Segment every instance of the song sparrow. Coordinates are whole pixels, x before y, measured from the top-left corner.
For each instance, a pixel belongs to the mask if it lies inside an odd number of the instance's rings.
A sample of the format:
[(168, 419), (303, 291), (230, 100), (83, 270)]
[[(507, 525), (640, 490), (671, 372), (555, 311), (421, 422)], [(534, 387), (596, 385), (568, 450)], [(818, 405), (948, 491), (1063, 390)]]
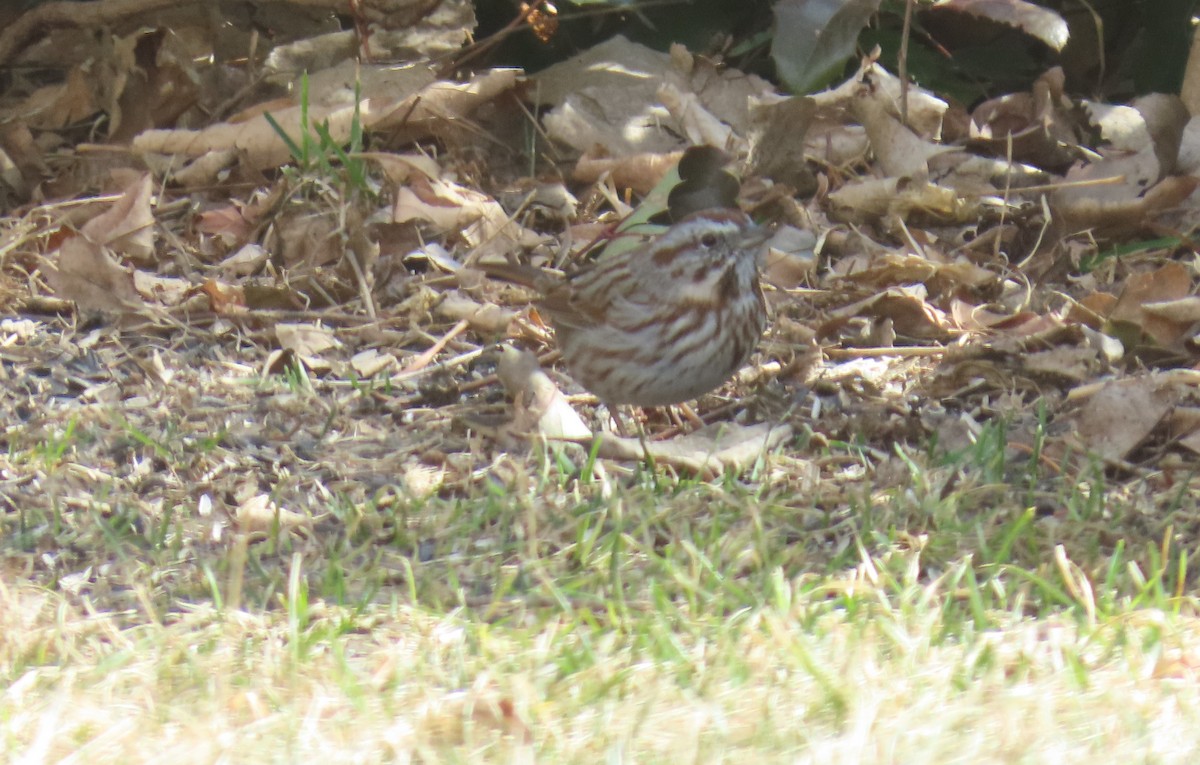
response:
[(682, 402), (709, 392), (728, 380), (748, 359), (757, 346), (767, 315), (759, 281), (758, 255), (766, 233), (739, 210), (716, 209), (692, 213), (644, 245), (601, 259), (563, 280), (533, 268), (487, 267), (488, 274), (529, 286), (542, 293), (541, 307), (555, 327), (557, 342), (569, 372), (577, 382), (609, 405), (661, 406)]

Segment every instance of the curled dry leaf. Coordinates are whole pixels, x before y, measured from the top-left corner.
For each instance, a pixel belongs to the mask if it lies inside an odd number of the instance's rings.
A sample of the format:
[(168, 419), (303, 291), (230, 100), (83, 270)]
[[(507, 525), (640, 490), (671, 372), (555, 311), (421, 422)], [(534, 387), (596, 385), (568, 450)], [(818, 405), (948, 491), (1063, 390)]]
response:
[(1074, 229), (1096, 228), (1108, 231), (1138, 227), (1154, 216), (1179, 204), (1191, 194), (1200, 183), (1196, 178), (1171, 175), (1175, 170), (1188, 117), (1178, 98), (1165, 96), (1138, 102), (1138, 107), (1144, 116), (1151, 143), (1133, 154), (1110, 152), (1097, 162), (1073, 167), (1066, 175), (1067, 185), (1054, 191), (1049, 198), (1052, 210)]
[(1200, 453), (1200, 407), (1189, 406), (1191, 407), (1179, 406), (1170, 414), (1168, 421), (1170, 438), (1178, 440), (1180, 444), (1194, 453)]
[(444, 134), (446, 122), (464, 118), (481, 105), (512, 89), (522, 74), (521, 69), (503, 68), (476, 73), (468, 82), (439, 81), (430, 84), (414, 95), (383, 111), (378, 121), (364, 122), (364, 126), (373, 130), (388, 131), (395, 142), (410, 142), (426, 136)]
[(84, 224), (79, 235), (63, 241), (53, 266), (46, 269), (47, 280), (60, 297), (74, 301), (81, 309), (122, 312), (145, 307), (135, 286), (132, 273), (121, 266), (109, 253), (114, 252), (139, 259), (148, 259), (154, 252), (154, 218), (151, 210), (152, 178), (142, 174), (111, 206)]
[(866, 317), (888, 322), (897, 336), (926, 340), (946, 340), (950, 335), (953, 326), (946, 314), (927, 302), (925, 289), (921, 284), (902, 287), (893, 287), (870, 297), (842, 307), (829, 313), (830, 319), (820, 328), (819, 335), (823, 337), (833, 337), (853, 319)]
[[(407, 141), (428, 135), (446, 120), (460, 119), (480, 104), (511, 88), (516, 80), (517, 70), (496, 70), (479, 74), (467, 83), (435, 82), (423, 67), (375, 67), (371, 71), (386, 69), (391, 76), (365, 76), (358, 119), (365, 130), (403, 130)], [(219, 123), (200, 130), (151, 130), (141, 133), (132, 142), (134, 151), (196, 158), (233, 149), (254, 169), (266, 169), (283, 164), (291, 158), (288, 146), (259, 111), (242, 122)], [(353, 94), (354, 75), (339, 70), (330, 80), (326, 91), (314, 93), (307, 109), (309, 124), (327, 123), (329, 134), (335, 142), (346, 143), (356, 117), (352, 96), (347, 103), (345, 96), (347, 84)], [(294, 141), (302, 134), (302, 106), (289, 101), (272, 110), (272, 117)]]
[(1191, 296), (1191, 274), (1182, 264), (1171, 262), (1154, 271), (1131, 275), (1118, 296), (1105, 292), (1094, 292), (1083, 297), (1071, 306), (1068, 318), (1094, 330), (1103, 331), (1133, 347), (1142, 344), (1147, 337), (1161, 348), (1178, 347), (1179, 343), (1191, 337), (1197, 301)]
[(231, 245), (248, 240), (254, 229), (254, 224), (246, 218), (241, 207), (237, 205), (227, 205), (223, 207), (203, 211), (197, 216), (196, 225), (196, 231), (216, 236), (227, 245)]
[(977, 288), (996, 282), (996, 275), (992, 272), (963, 259), (957, 259), (951, 262), (941, 262), (932, 256), (928, 257), (910, 253), (887, 253), (882, 257), (878, 257), (865, 267), (845, 273), (843, 278), (850, 282), (877, 286), (906, 285), (917, 283), (930, 284), (937, 290), (962, 286)]
[(304, 516), (279, 506), (269, 494), (258, 494), (243, 501), (236, 510), (235, 517), (239, 527), (245, 533), (269, 533), (277, 529), (286, 530), (307, 525), (309, 520)]
[(247, 306), (244, 292), (241, 288), (231, 285), (220, 283), (209, 278), (202, 284), (200, 289), (208, 298), (212, 311), (218, 314), (243, 312)]
[(135, 288), (142, 297), (163, 306), (179, 306), (192, 292), (193, 286), (188, 280), (175, 277), (165, 277), (139, 270), (135, 270), (132, 275)]
[[(902, 90), (900, 79), (869, 58), (862, 62), (857, 72), (836, 88), (811, 95), (818, 108), (818, 115), (836, 113), (841, 110), (850, 110), (863, 95), (863, 83), (868, 83), (876, 96), (893, 104), (900, 104)], [(908, 125), (916, 135), (934, 138), (941, 137), (943, 119), (949, 107), (948, 103), (927, 90), (911, 83), (907, 89)], [(819, 144), (814, 144), (810, 141), (810, 148), (819, 149)]]
[(944, 223), (960, 223), (976, 219), (979, 208), (978, 200), (962, 198), (955, 190), (932, 183), (894, 178), (849, 182), (827, 196), (832, 206), (831, 217), (850, 222), (861, 222), (894, 215), (903, 220), (928, 220)]
[[(1189, 121), (1182, 135), (1179, 155), (1176, 162), (1176, 169), (1182, 175), (1200, 175), (1200, 119), (1194, 119)], [(1198, 57), (1196, 70), (1200, 73), (1200, 57)]]
[(791, 226), (782, 226), (775, 230), (766, 245), (763, 268), (763, 279), (769, 283), (784, 289), (797, 287), (809, 279), (816, 270), (816, 257), (814, 253), (816, 238), (812, 232)]
[[(273, 48), (264, 63), (264, 69), (289, 76), (294, 72), (319, 70), (327, 66), (328, 62), (348, 59), (354, 62), (368, 52), (372, 59), (380, 61), (422, 61), (459, 52), (475, 25), (474, 6), (471, 0), (384, 0), (384, 2), (355, 2), (354, 13), (359, 21), (369, 22), (369, 39), (363, 38), (361, 30), (342, 30), (335, 22), (332, 27), (338, 30), (314, 37), (304, 28), (292, 35), (300, 39)], [(277, 24), (300, 15), (284, 10), (270, 27), (274, 33)], [(333, 3), (326, 3), (335, 12), (343, 12), (345, 8)]]
[(228, 277), (248, 276), (255, 273), (265, 264), (269, 257), (269, 253), (259, 245), (250, 242), (218, 264), (218, 268)]
[(639, 194), (648, 194), (679, 161), (683, 151), (660, 153), (640, 153), (618, 157), (607, 156), (599, 147), (594, 146), (582, 154), (576, 164), (572, 176), (575, 181), (588, 184), (597, 182), (606, 174), (618, 189), (631, 189)]
[[(337, 211), (300, 206), (280, 215), (272, 228), (276, 238), (273, 247), (287, 266), (292, 267), (302, 266), (311, 269), (340, 261), (345, 253), (344, 230)], [(351, 209), (347, 212), (353, 214), (355, 210)]]
[(1079, 384), (1091, 379), (1102, 367), (1098, 350), (1090, 346), (1063, 346), (1043, 351), (1026, 352), (1021, 358), (1021, 370), (1040, 379), (1051, 379), (1057, 382), (1068, 382)]
[(748, 152), (748, 145), (745, 138), (738, 135), (727, 125), (706, 109), (694, 93), (686, 92), (671, 84), (665, 83), (657, 90), (657, 99), (664, 105), (687, 139), (690, 144), (713, 146), (728, 151), (735, 156), (745, 156)]
[(1026, 162), (1043, 168), (1059, 170), (1066, 169), (1078, 154), (1078, 128), (1069, 110), (1072, 105), (1064, 94), (1065, 74), (1061, 68), (1055, 67), (1039, 77), (1028, 93), (1009, 94), (981, 103), (972, 114), (969, 129), (969, 146), (995, 156), (1009, 158), (1016, 162)]
[(864, 88), (862, 97), (852, 103), (853, 114), (865, 128), (873, 151), (883, 170), (889, 176), (923, 179), (929, 176), (929, 160), (940, 155), (959, 151), (955, 148), (941, 145), (922, 139), (899, 121), (887, 96), (879, 90), (872, 88)]
[(57, 130), (95, 114), (99, 107), (92, 89), (92, 82), (82, 65), (71, 68), (64, 83), (44, 87), (31, 94), (22, 106), (16, 110), (18, 116), (31, 127), (52, 130)]
[(49, 168), (44, 158), (45, 149), (37, 143), (27, 123), (14, 119), (5, 124), (0, 125), (0, 154), (7, 155), (7, 159), (3, 160), (2, 173), (3, 182), (8, 184), (22, 200), (27, 199), (30, 192), (40, 180), (50, 175)]
[(370, 348), (355, 354), (350, 360), (350, 364), (357, 376), (364, 379), (369, 379), (388, 371), (399, 365), (394, 355), (380, 352), (378, 349)]
[(647, 450), (656, 463), (710, 477), (731, 471), (735, 473), (745, 470), (792, 436), (792, 426), (764, 423), (747, 426), (736, 423), (715, 423), (689, 434), (664, 441), (655, 441), (644, 444), (638, 439), (617, 437), (611, 434), (604, 434), (597, 455), (605, 459), (626, 460), (645, 460)]
[(506, 390), (513, 397), (515, 413), (512, 428), (519, 433), (536, 433), (551, 439), (590, 439), (592, 433), (555, 384), (541, 369), (536, 357), (531, 353), (506, 346), (502, 349), (497, 373)]
[(1162, 348), (1171, 348), (1190, 335), (1194, 320), (1187, 310), (1195, 304), (1195, 299), (1188, 299), (1192, 288), (1191, 271), (1181, 263), (1170, 262), (1152, 272), (1131, 275), (1113, 305), (1104, 314), (1107, 323), (1124, 322), (1135, 326)]
[(357, 155), (362, 158), (374, 162), (379, 166), (390, 181), (397, 184), (403, 184), (416, 175), (422, 176), (428, 179), (435, 179), (440, 177), (442, 173), (441, 169), (433, 158), (422, 154), (400, 154), (381, 152), (364, 152)]
[(149, 261), (154, 253), (155, 221), (151, 207), (151, 200), (154, 187), (152, 178), (147, 174), (142, 174), (122, 192), (121, 196), (107, 209), (86, 223), (80, 230), (89, 241), (106, 246), (114, 252), (141, 262)]
[(481, 303), (456, 290), (446, 292), (436, 308), (439, 317), (452, 321), (467, 320), (475, 330), (489, 335), (496, 335), (505, 333), (514, 319), (518, 316), (519, 312), (489, 303)]
[(1082, 100), (1080, 104), (1088, 115), (1090, 125), (1099, 132), (1100, 138), (1110, 150), (1132, 153), (1140, 150), (1151, 144), (1151, 138), (1143, 114), (1134, 106)]

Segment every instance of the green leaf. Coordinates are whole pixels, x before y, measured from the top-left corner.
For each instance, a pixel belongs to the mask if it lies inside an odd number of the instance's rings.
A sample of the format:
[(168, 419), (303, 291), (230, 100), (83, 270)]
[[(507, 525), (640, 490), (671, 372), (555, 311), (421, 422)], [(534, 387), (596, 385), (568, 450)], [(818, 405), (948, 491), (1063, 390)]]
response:
[(854, 53), (858, 37), (870, 17), (879, 10), (880, 0), (782, 0), (775, 6), (776, 28), (771, 51), (779, 76), (795, 93), (808, 93), (828, 83)]

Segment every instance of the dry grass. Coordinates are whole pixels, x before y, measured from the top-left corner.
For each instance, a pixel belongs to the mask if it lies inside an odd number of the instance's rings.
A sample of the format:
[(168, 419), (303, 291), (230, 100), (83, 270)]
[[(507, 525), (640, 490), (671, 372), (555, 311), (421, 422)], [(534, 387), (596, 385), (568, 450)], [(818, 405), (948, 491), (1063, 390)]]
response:
[[(20, 346), (30, 373), (18, 377), (9, 362), (0, 531), (0, 740), (8, 762), (619, 762), (1189, 762), (1200, 748), (1196, 601), (1188, 562), (1196, 485), (1181, 480), (1165, 491), (1152, 475), (1120, 481), (1084, 461), (1072, 476), (1045, 469), (995, 426), (960, 453), (796, 441), (744, 475), (704, 483), (643, 466), (617, 473), (609, 498), (578, 472), (583, 453), (539, 448), (525, 455), (477, 447), (478, 439), (434, 409), (387, 412), (388, 394), (329, 381), (257, 376), (226, 344), (176, 349), (149, 339), (50, 335), (43, 324)], [(245, 510), (263, 492), (286, 514), (266, 522)], [(135, 375), (155, 348), (170, 376)], [(441, 462), (413, 460), (422, 451), (444, 450)]]
[[(650, 613), (622, 622), (623, 629), (600, 630), (587, 612), (528, 613), (520, 620), (496, 625), (468, 614), (438, 615), (405, 606), (379, 607), (366, 613), (323, 607), (297, 630), (286, 612), (220, 614), (208, 606), (193, 607), (161, 624), (140, 614), (98, 613), (25, 585), (4, 591), (3, 667), (12, 677), (0, 708), (6, 752), (12, 762), (241, 762), (326, 760), (332, 762), (592, 762), (596, 761), (717, 762), (749, 759), (765, 762), (1188, 762), (1200, 743), (1200, 694), (1185, 661), (1197, 624), (1139, 611), (1105, 627), (1084, 632), (1061, 620), (1012, 620), (982, 634), (931, 644), (943, 624), (935, 608), (907, 609), (876, 592), (856, 615), (822, 605), (823, 598), (802, 597), (785, 610), (771, 605), (730, 618), (684, 624)], [(870, 586), (847, 579), (825, 582), (870, 592)]]

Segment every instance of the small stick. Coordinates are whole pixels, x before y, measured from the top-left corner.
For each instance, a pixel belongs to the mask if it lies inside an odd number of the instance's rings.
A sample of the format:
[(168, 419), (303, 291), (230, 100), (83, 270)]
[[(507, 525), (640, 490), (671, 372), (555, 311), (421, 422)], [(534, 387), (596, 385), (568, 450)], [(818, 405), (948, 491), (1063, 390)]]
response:
[(463, 332), (470, 326), (467, 320), (463, 319), (458, 321), (455, 325), (428, 349), (417, 356), (402, 368), (402, 374), (419, 371), (428, 365), (435, 355), (445, 348), (450, 341)]

